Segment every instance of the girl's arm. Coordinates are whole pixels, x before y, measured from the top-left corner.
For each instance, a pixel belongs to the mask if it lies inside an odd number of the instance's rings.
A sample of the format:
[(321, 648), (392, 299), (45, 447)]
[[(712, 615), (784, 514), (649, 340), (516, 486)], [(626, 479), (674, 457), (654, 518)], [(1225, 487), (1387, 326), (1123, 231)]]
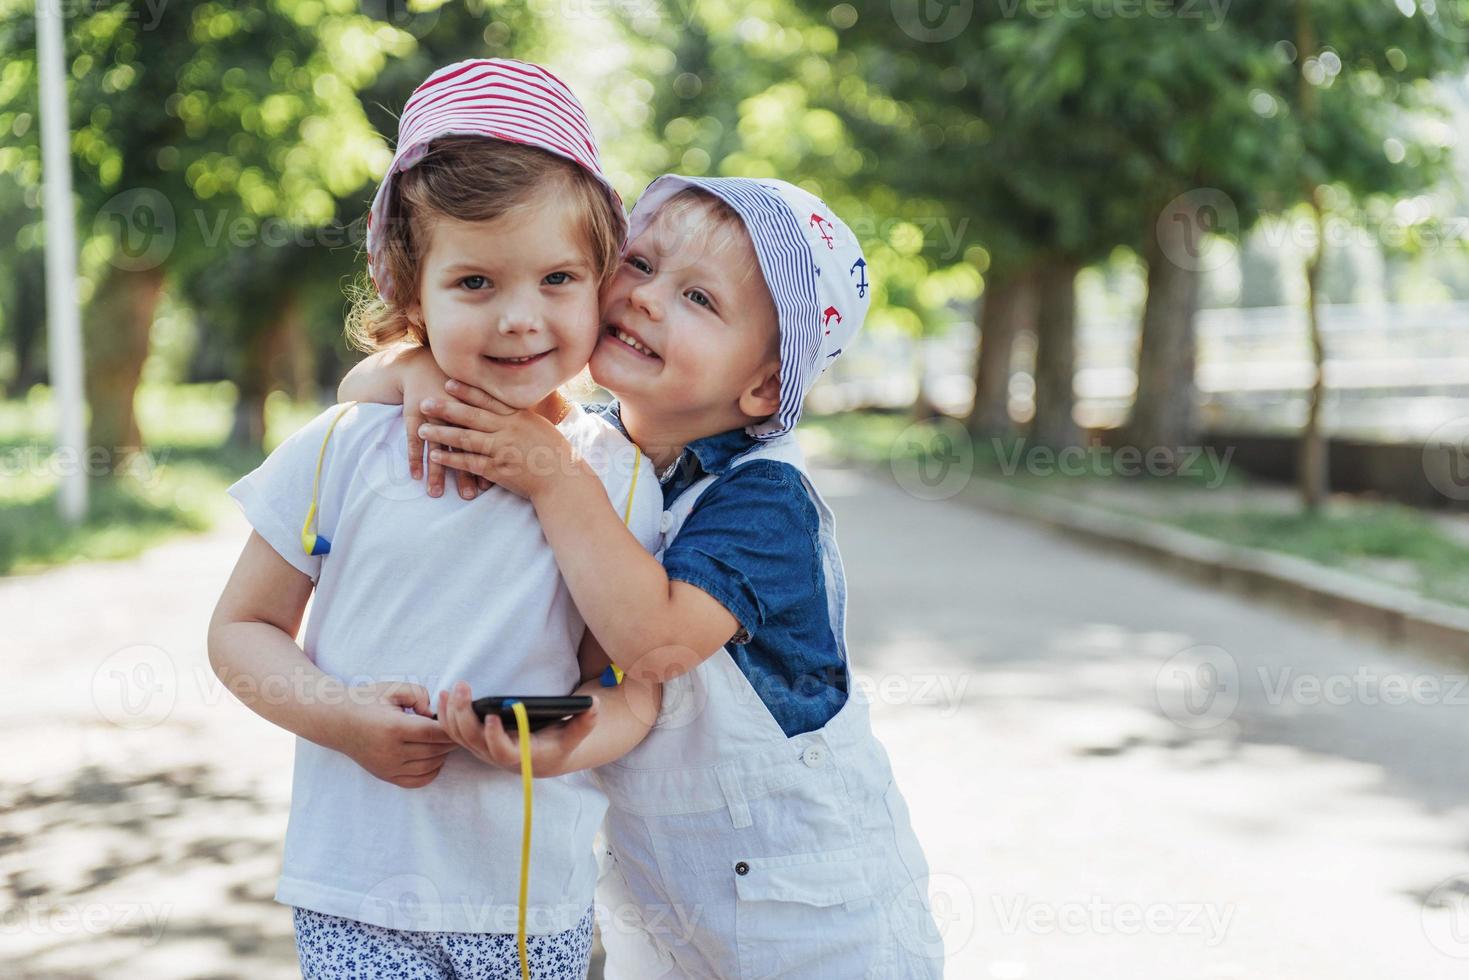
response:
[[(419, 427), (425, 420), (419, 406), (425, 398), (443, 398), (446, 377), (427, 348), (415, 345), (399, 344), (368, 356), (354, 366), (340, 382), (337, 392), (338, 403), (353, 401), (384, 404), (403, 404), (408, 446), (407, 451), (410, 474), (415, 481), (424, 475), (425, 444), (418, 434)], [(462, 498), (471, 499), (489, 486), (488, 481), (476, 479), (473, 475), (456, 472), (455, 480)], [(445, 466), (429, 459), (427, 466), (427, 483), (429, 496), (442, 496), (445, 484)]]
[[(579, 653), (583, 681), (573, 694), (593, 696), (594, 707), (568, 722), (540, 729), (531, 735), (532, 772), (537, 777), (549, 777), (601, 766), (620, 758), (642, 741), (656, 720), (661, 706), (661, 684), (628, 676), (617, 687), (602, 688), (599, 677), (610, 662), (589, 630), (585, 635)], [(472, 710), (470, 687), (461, 681), (452, 692), (440, 694), (439, 715), (448, 734), (484, 762), (517, 772), (520, 765), (518, 735), (508, 732), (495, 714), (481, 723)]]
[[(431, 718), (428, 691), (416, 685), (396, 683), (351, 687), (318, 669), (294, 641), (313, 587), (310, 578), (289, 564), (257, 533), (252, 533), (215, 610), (208, 631), (209, 658), (217, 677), (250, 709), (276, 725), (322, 746), (343, 752), (376, 777), (409, 788), (426, 785), (435, 778), (455, 744)], [(404, 712), (405, 707), (413, 708), (417, 715)]]

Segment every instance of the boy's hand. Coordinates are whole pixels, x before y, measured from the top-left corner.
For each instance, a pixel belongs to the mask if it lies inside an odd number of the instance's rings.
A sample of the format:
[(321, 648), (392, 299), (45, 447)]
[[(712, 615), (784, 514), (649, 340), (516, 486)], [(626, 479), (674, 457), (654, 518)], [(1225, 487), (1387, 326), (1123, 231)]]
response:
[[(439, 448), (426, 445), (418, 433), (426, 420), (421, 410), (424, 399), (440, 396), (448, 379), (428, 350), (421, 349), (399, 359), (402, 369), (402, 388), (409, 468), (412, 479), (423, 478), (426, 449)], [(445, 486), (445, 466), (430, 456), (427, 461), (427, 492), (434, 497), (442, 496)], [(490, 485), (489, 481), (456, 470), (455, 479), (461, 498), (468, 500)]]
[[(472, 708), (469, 684), (461, 681), (455, 684), (452, 692), (441, 692), (439, 696), (439, 722), (451, 738), (486, 764), (519, 773), (521, 764), (518, 732), (507, 732), (498, 716), (490, 715), (482, 724)], [(566, 722), (543, 727), (530, 735), (532, 774), (537, 777), (559, 776), (573, 770), (566, 766), (571, 753), (591, 732), (596, 723), (597, 705), (594, 696), (593, 707)]]
[[(415, 684), (390, 682), (356, 686), (348, 690), (349, 707), (338, 748), (375, 777), (407, 789), (425, 786), (435, 779), (456, 745), (439, 724), (430, 717), (432, 710), (427, 689)], [(404, 712), (403, 708), (411, 708), (415, 713)]]
[(473, 474), (530, 499), (551, 484), (554, 477), (572, 467), (570, 446), (555, 425), (534, 411), (513, 409), (477, 388), (451, 380), (443, 386), (452, 398), (427, 398), (419, 405), (425, 415), (437, 420), (420, 427), (419, 437), (438, 447), (430, 452), (430, 459), (458, 471)]

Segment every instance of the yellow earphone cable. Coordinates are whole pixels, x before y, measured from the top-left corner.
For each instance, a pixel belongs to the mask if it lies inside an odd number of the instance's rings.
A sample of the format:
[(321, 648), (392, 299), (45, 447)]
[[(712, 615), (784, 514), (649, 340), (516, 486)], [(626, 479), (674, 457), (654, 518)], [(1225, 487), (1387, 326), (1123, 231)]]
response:
[(311, 532), (311, 525), (316, 516), (320, 479), (327, 445), (334, 429), (347, 412), (356, 405), (356, 401), (345, 404), (331, 422), (324, 436), (314, 471), (310, 505), (301, 531), (301, 540), (304, 551), (309, 555), (328, 553), (330, 545), (328, 540), (326, 550), (318, 551), (317, 536)]
[(531, 851), (532, 813), (532, 768), (529, 723), (524, 704), (516, 700), (511, 706), (516, 721), (519, 743), (524, 802), (524, 824), (521, 857), (521, 873), (519, 887), (517, 931), (517, 946), (522, 980), (530, 980), (527, 945), (527, 919), (529, 868)]
[[(516, 721), (519, 744), (524, 805), (517, 925), (517, 949), (522, 980), (530, 980), (527, 944), (527, 917), (530, 858), (531, 854), (533, 777), (528, 716), (522, 702), (514, 701), (510, 705)], [(624, 526), (630, 526), (631, 514), (640, 471), (641, 449), (635, 445), (634, 466), (624, 518)], [(616, 682), (621, 682), (622, 672), (612, 664), (607, 670), (615, 672)], [(607, 683), (604, 678), (604, 686), (616, 686)]]
[(640, 447), (635, 446), (635, 457), (628, 498), (624, 513), (624, 526), (630, 526), (630, 522), (633, 502), (637, 487), (638, 479), (640, 474), (641, 452)]

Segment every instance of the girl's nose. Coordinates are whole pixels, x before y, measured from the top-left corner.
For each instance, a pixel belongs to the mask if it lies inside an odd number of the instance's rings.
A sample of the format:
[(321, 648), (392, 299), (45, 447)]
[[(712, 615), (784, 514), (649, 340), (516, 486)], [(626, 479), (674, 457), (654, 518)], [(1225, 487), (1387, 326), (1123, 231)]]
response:
[(504, 308), (500, 313), (496, 325), (496, 331), (503, 335), (510, 335), (532, 333), (539, 330), (540, 318), (532, 309), (525, 307)]

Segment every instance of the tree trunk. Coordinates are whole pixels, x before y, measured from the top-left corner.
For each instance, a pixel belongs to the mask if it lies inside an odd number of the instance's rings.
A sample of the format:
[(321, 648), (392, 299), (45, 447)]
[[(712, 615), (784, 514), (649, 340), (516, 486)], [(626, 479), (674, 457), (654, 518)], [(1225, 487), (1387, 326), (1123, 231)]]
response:
[[(1307, 309), (1308, 336), (1312, 354), (1313, 374), (1308, 399), (1307, 414), (1298, 449), (1297, 476), (1304, 506), (1308, 512), (1315, 512), (1327, 496), (1329, 477), (1328, 447), (1320, 425), (1320, 416), (1324, 395), (1324, 346), (1319, 319), (1319, 285), (1325, 247), (1324, 222), (1319, 185), (1307, 181), (1304, 197), (1313, 217), (1316, 240), (1314, 248), (1306, 263)], [(1317, 97), (1315, 88), (1305, 76), (1305, 65), (1316, 49), (1313, 21), (1308, 0), (1298, 0), (1296, 12), (1297, 43), (1301, 72), (1298, 79), (1301, 105), (1301, 116), (1308, 126), (1316, 126)]]
[(1036, 321), (1037, 344), (1035, 374), (1035, 412), (1031, 427), (1031, 436), (1034, 441), (1057, 449), (1079, 444), (1079, 430), (1074, 419), (1075, 333), (1075, 279), (1080, 264), (1068, 257), (1050, 257), (1037, 267), (1035, 284), (1038, 294)]
[(1014, 340), (1023, 329), (1035, 327), (1036, 297), (1033, 280), (1027, 270), (1018, 270), (1007, 276), (992, 276), (983, 295), (979, 324), (979, 343), (975, 369), (975, 400), (967, 421), (968, 430), (976, 437), (1003, 437), (1012, 434), (1014, 426), (1009, 413), (1009, 387)]
[(1195, 323), (1201, 279), (1197, 271), (1179, 266), (1168, 257), (1185, 253), (1186, 223), (1165, 218), (1152, 224), (1157, 232), (1148, 234), (1144, 258), (1147, 263), (1147, 296), (1142, 314), (1137, 364), (1137, 389), (1131, 416), (1125, 430), (1123, 443), (1143, 448), (1160, 447), (1175, 448), (1193, 443), (1196, 436), (1194, 385), (1196, 353)]
[(149, 336), (165, 280), (164, 268), (129, 270), (111, 267), (86, 308), (85, 323), (87, 374), (86, 387), (91, 413), (89, 445), (115, 454), (141, 448), (142, 440), (135, 415), (134, 398), (149, 348)]
[(291, 362), (301, 314), (295, 294), (285, 296), (275, 315), (244, 343), (244, 362), (237, 382), (238, 394), (230, 438), (231, 444), (257, 450), (263, 448), (266, 432), (265, 401), (271, 391), (292, 380)]
[(1329, 464), (1327, 439), (1321, 428), (1321, 414), (1325, 393), (1324, 367), (1325, 353), (1319, 315), (1319, 284), (1325, 246), (1323, 214), (1314, 190), (1309, 199), (1317, 238), (1315, 247), (1306, 263), (1306, 293), (1308, 334), (1312, 357), (1313, 372), (1308, 397), (1307, 414), (1299, 445), (1298, 466), (1298, 480), (1304, 506), (1309, 511), (1317, 511), (1329, 493)]
[(44, 254), (38, 249), (19, 254), (14, 270), (15, 285), (8, 325), (12, 333), (16, 370), (8, 395), (23, 396), (32, 386), (46, 379), (43, 346), (46, 315), (44, 273)]
[(913, 368), (915, 377), (916, 393), (913, 403), (910, 408), (910, 419), (914, 422), (922, 422), (932, 420), (942, 414), (929, 397), (926, 383), (927, 367), (927, 355), (924, 343), (924, 336), (920, 335), (914, 338), (914, 349)]

